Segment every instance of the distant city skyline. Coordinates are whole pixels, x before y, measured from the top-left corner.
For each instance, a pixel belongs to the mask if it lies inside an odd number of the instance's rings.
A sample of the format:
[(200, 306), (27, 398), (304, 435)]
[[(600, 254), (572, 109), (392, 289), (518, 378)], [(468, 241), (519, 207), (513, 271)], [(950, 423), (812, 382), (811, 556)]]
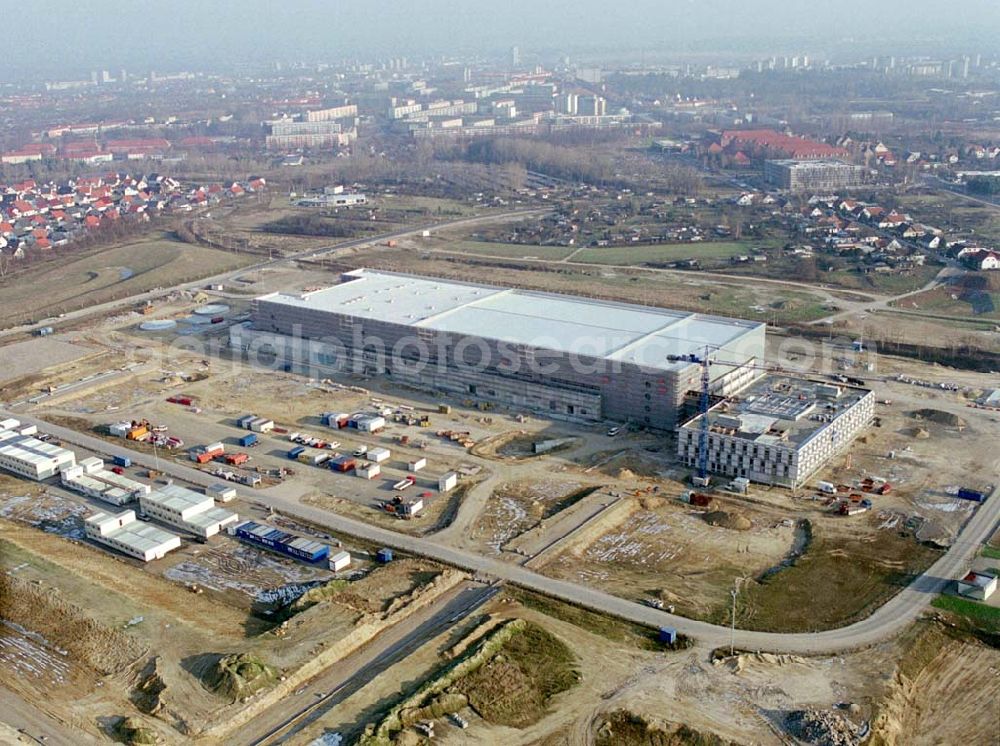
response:
[(140, 74), (151, 69), (227, 69), (238, 63), (272, 60), (327, 60), (397, 54), (484, 53), (507, 56), (515, 45), (525, 63), (540, 54), (579, 50), (625, 54), (632, 50), (661, 54), (731, 53), (735, 55), (779, 53), (801, 47), (804, 51), (855, 43), (875, 54), (897, 51), (900, 44), (932, 54), (943, 46), (989, 52), (1000, 32), (1000, 13), (995, 0), (968, 0), (956, 6), (925, 0), (847, 1), (826, 5), (800, 0), (757, 0), (750, 4), (733, 0), (637, 0), (621, 4), (581, 0), (552, 0), (542, 3), (514, 0), (504, 3), (460, 2), (456, 0), (419, 0), (370, 4), (325, 0), (294, 0), (278, 3), (267, 0), (209, 3), (180, 0), (168, 3), (115, 5), (111, 14), (92, 4), (66, 5), (58, 10), (58, 44), (21, 41), (52, 38), (53, 14), (19, 12), (10, 0), (0, 0), (7, 18), (17, 16), (18, 30), (0, 67), (0, 78), (80, 73), (95, 69), (134, 69)]

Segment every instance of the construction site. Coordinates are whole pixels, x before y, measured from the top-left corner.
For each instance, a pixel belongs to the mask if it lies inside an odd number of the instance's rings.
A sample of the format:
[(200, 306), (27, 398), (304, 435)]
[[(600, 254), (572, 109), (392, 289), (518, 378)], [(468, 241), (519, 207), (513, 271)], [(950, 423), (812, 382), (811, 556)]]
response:
[[(926, 616), (891, 641), (814, 650), (797, 635), (839, 630), (869, 617), (954, 547), (963, 528), (991, 503), (998, 467), (995, 444), (1000, 413), (977, 404), (996, 382), (990, 376), (881, 356), (875, 369), (850, 343), (831, 342), (833, 368), (805, 368), (781, 337), (744, 326), (760, 347), (736, 357), (700, 337), (666, 353), (682, 376), (671, 386), (639, 378), (625, 397), (636, 412), (606, 408), (598, 379), (587, 416), (480, 389), (437, 387), (364, 366), (309, 374), (280, 358), (249, 359), (235, 338), (261, 320), (258, 296), (308, 297), (342, 285), (340, 271), (288, 264), (238, 275), (220, 289), (175, 291), (152, 307), (123, 308), (83, 327), (10, 344), (18, 365), (3, 368), (0, 409), (19, 423), (10, 438), (31, 455), (39, 442), (72, 452), (75, 472), (0, 475), (0, 563), (4, 571), (0, 663), (13, 696), (43, 706), (52, 727), (78, 730), (81, 742), (332, 743), (506, 742), (527, 744), (634, 743), (709, 735), (720, 743), (859, 743), (874, 732), (886, 743), (990, 742), (978, 722), (929, 717), (928, 706), (962, 709), (968, 686), (996, 698), (997, 651)], [(761, 448), (760, 461), (792, 467), (779, 453), (798, 453), (798, 472), (758, 468), (746, 446)], [(663, 421), (644, 422), (643, 403), (665, 395), (670, 388)], [(656, 333), (629, 327), (625, 346)], [(802, 447), (826, 437), (824, 451), (810, 457)]]

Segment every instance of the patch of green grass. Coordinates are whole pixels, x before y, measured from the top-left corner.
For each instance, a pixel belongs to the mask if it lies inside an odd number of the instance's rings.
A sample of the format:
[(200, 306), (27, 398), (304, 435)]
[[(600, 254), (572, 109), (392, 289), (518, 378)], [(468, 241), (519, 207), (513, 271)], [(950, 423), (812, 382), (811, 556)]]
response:
[(467, 695), (470, 706), (488, 722), (519, 728), (533, 724), (543, 717), (552, 698), (576, 685), (579, 681), (580, 675), (575, 666), (576, 657), (567, 645), (546, 630), (530, 622), (523, 629), (513, 634), (493, 657), (478, 668), (455, 682), (451, 690)]
[(556, 619), (572, 624), (584, 630), (604, 637), (615, 642), (622, 643), (646, 650), (682, 649), (691, 645), (689, 638), (680, 635), (673, 648), (660, 642), (658, 638), (658, 630), (649, 627), (591, 611), (575, 605), (518, 588), (511, 588), (509, 595), (524, 606)]
[(704, 242), (656, 245), (638, 245), (583, 249), (573, 258), (573, 262), (604, 264), (637, 265), (649, 263), (667, 263), (686, 259), (713, 260), (727, 260), (734, 256), (749, 254), (752, 248), (770, 245), (766, 241), (762, 243), (756, 242)]
[(111, 248), (95, 250), (66, 248), (55, 250), (51, 258), (9, 276), (0, 282), (0, 318), (8, 325), (99, 304), (159, 287), (167, 287), (244, 266), (258, 260), (253, 256), (186, 244), (161, 234)]
[(979, 629), (992, 634), (1000, 634), (1000, 608), (950, 595), (940, 595), (931, 603), (934, 607), (951, 613), (963, 618), (966, 622)]
[(995, 548), (990, 546), (984, 546), (981, 551), (981, 555), (988, 558), (992, 559), (996, 559), (1000, 560), (1000, 549)]
[(517, 244), (470, 240), (439, 243), (430, 244), (432, 247), (439, 250), (479, 256), (494, 256), (506, 258), (517, 258), (532, 257), (541, 259), (558, 260), (564, 259), (575, 251), (577, 247), (548, 246)]
[[(745, 585), (737, 603), (738, 624), (745, 628), (777, 632), (797, 632), (818, 631), (840, 627), (865, 617), (911, 581), (915, 575), (930, 565), (940, 554), (920, 544), (914, 538), (885, 532), (880, 532), (875, 542), (871, 536), (846, 539), (825, 536), (819, 530), (807, 551), (790, 565), (758, 582)], [(723, 622), (728, 621), (729, 603), (717, 609), (710, 621)]]

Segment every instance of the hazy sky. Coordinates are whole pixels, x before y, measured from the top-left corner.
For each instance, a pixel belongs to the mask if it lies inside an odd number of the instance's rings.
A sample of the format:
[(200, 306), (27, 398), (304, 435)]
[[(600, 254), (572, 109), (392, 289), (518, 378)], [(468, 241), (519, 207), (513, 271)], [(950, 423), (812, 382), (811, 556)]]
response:
[(20, 0), (0, 0), (0, 25), (8, 27), (0, 70), (86, 70), (94, 66), (148, 68), (204, 67), (237, 59), (334, 59), (355, 55), (483, 50), (493, 52), (518, 43), (524, 52), (589, 48), (696, 48), (699, 41), (710, 40), (717, 50), (724, 39), (743, 46), (749, 42), (768, 50), (790, 43), (819, 44), (853, 38), (868, 41), (882, 39), (889, 45), (904, 40), (978, 44), (981, 52), (1000, 45), (1000, 0), (833, 0), (498, 0), (280, 0), (156, 0), (144, 2), (58, 0), (43, 7), (27, 5)]

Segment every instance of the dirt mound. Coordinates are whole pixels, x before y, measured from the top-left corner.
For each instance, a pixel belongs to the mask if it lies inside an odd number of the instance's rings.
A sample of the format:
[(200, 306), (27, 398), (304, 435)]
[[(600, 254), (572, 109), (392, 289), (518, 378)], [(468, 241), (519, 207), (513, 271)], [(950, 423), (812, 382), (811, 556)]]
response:
[(930, 422), (950, 427), (965, 428), (966, 422), (960, 417), (952, 413), (930, 408), (922, 408), (924, 409), (915, 410), (908, 413), (913, 419)]
[(804, 742), (818, 746), (854, 746), (857, 736), (857, 727), (846, 718), (838, 714), (826, 711), (814, 710), (797, 710), (789, 713), (785, 720), (785, 727), (794, 737)]
[(617, 471), (616, 478), (622, 480), (633, 480), (637, 478), (637, 475), (630, 469), (626, 468), (622, 468)]
[(732, 530), (743, 531), (749, 530), (752, 526), (751, 521), (742, 514), (723, 511), (712, 511), (703, 516), (704, 520), (710, 525), (724, 528)]
[(139, 673), (130, 698), (134, 705), (142, 712), (154, 716), (166, 709), (166, 704), (163, 694), (167, 687), (159, 671), (160, 656), (155, 656), (150, 658)]
[(407, 708), (400, 711), (400, 719), (406, 727), (422, 720), (437, 719), (449, 714), (458, 712), (468, 704), (468, 699), (464, 694), (456, 693), (442, 693), (426, 705), (422, 707)]
[(580, 675), (575, 666), (576, 657), (566, 644), (543, 628), (527, 622), (521, 630), (511, 636), (495, 654), (478, 668), (456, 682), (448, 691), (464, 695), (477, 714), (490, 723), (519, 728), (523, 728), (540, 720), (548, 710), (549, 701), (554, 696), (575, 686), (579, 681)]
[(278, 676), (278, 672), (255, 655), (248, 653), (223, 656), (209, 669), (204, 678), (204, 685), (211, 691), (234, 702), (243, 700), (272, 685)]
[(930, 435), (929, 431), (925, 428), (921, 427), (916, 427), (909, 429), (908, 434), (912, 437), (918, 439), (929, 439)]
[(644, 716), (625, 710), (616, 710), (605, 715), (598, 720), (594, 741), (597, 746), (645, 746), (653, 744), (657, 746), (689, 746), (694, 743), (703, 746), (730, 746), (731, 742), (725, 740), (713, 734), (694, 730), (685, 725), (655, 722)]
[(159, 741), (154, 730), (144, 725), (138, 718), (128, 717), (122, 719), (115, 728), (118, 739), (122, 742), (131, 746), (150, 746), (154, 745)]

